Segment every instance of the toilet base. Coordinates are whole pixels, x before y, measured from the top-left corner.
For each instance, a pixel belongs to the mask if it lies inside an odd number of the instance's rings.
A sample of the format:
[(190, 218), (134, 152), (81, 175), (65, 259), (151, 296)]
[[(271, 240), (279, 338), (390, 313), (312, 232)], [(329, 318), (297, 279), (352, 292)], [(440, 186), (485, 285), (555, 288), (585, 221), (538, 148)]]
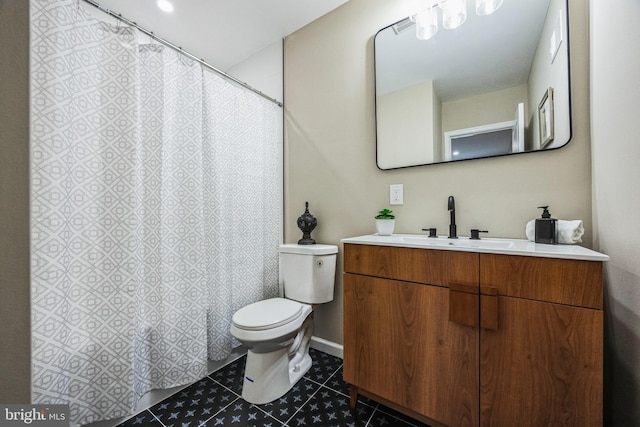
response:
[(288, 392), (311, 368), (312, 360), (309, 354), (309, 348), (311, 333), (311, 319), (308, 319), (292, 346), (282, 348), (266, 353), (258, 353), (248, 350), (243, 383), (242, 396), (247, 402), (255, 404), (263, 404), (274, 401)]

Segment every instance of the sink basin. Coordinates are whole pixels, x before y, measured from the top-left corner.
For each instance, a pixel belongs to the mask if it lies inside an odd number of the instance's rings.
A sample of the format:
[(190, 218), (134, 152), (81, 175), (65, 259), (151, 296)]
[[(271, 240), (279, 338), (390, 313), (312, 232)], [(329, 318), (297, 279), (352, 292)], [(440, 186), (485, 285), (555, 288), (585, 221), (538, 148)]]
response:
[(457, 239), (450, 239), (444, 235), (434, 239), (422, 234), (396, 234), (389, 236), (382, 236), (374, 234), (341, 239), (342, 243), (419, 248), (471, 252), (516, 255), (598, 261), (607, 261), (610, 257), (577, 245), (557, 245), (539, 244), (523, 239), (491, 238), (487, 237), (478, 240), (472, 240), (467, 237), (461, 237)]
[(467, 238), (451, 239), (444, 237), (433, 238), (418, 236), (398, 236), (398, 239), (409, 244), (425, 246), (450, 247), (473, 248), (487, 248), (498, 249), (496, 248), (507, 249), (514, 246), (513, 242), (506, 241), (482, 239), (478, 240), (472, 240)]

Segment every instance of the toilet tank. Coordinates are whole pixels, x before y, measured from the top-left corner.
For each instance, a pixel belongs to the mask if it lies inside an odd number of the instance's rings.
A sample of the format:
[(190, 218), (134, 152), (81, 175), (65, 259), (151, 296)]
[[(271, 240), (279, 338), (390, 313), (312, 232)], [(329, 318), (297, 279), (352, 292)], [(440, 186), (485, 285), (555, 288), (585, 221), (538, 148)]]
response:
[(337, 246), (320, 244), (310, 245), (286, 244), (280, 246), (280, 260), (283, 279), (285, 298), (305, 303), (314, 304), (325, 303), (333, 300), (334, 296), (336, 257), (338, 250)]

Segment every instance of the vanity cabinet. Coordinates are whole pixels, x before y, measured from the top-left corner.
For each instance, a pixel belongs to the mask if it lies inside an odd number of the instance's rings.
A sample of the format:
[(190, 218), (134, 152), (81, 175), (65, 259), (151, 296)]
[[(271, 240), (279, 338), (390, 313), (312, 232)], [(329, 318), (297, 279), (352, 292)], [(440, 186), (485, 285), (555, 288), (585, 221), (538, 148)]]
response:
[(344, 380), (350, 384), (353, 405), (358, 394), (363, 394), (434, 426), (602, 426), (602, 262), (591, 261), (358, 244), (344, 244)]
[(360, 245), (344, 245), (344, 380), (352, 385), (353, 399), (359, 390), (391, 406), (396, 405), (414, 417), (425, 415), (449, 425), (478, 425), (478, 352), (479, 330), (448, 321), (449, 295), (447, 284), (452, 282), (478, 286), (478, 256), (470, 253)]

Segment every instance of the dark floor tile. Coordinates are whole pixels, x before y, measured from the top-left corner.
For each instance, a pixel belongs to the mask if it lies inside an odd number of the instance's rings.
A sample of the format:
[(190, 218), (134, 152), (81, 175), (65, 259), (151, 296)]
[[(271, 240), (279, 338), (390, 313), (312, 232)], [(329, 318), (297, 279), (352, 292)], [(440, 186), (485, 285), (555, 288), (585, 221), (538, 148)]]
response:
[(399, 426), (429, 427), (429, 425), (423, 423), (385, 406), (381, 404), (377, 407), (369, 425), (370, 427), (387, 426)]
[(246, 361), (246, 355), (225, 366), (219, 370), (211, 374), (210, 377), (212, 378), (239, 395), (241, 395), (242, 391), (244, 376), (244, 372)]
[(377, 403), (359, 395), (356, 410), (349, 409), (349, 387), (342, 379), (342, 360), (338, 358), (310, 348), (313, 364), (309, 371), (292, 389), (279, 399), (264, 405), (253, 405), (245, 401), (241, 397), (246, 357), (240, 358), (151, 408), (124, 422), (121, 426), (180, 427), (213, 426), (242, 426), (283, 427), (316, 426), (366, 426), (368, 421), (372, 418), (371, 425), (424, 426), (400, 414), (385, 408), (381, 411), (374, 411)]
[(282, 423), (269, 416), (257, 407), (241, 399), (239, 399), (224, 410), (217, 414), (201, 426), (205, 427), (215, 426), (269, 427), (281, 427)]
[(211, 379), (206, 377), (148, 409), (167, 427), (196, 427), (239, 398), (233, 393)]
[(162, 424), (154, 417), (152, 413), (146, 410), (131, 418), (118, 425), (118, 427), (142, 427), (149, 426), (158, 427), (162, 427)]
[[(343, 369), (341, 366), (329, 379), (324, 385), (324, 386), (340, 393), (346, 396), (350, 396), (350, 385), (343, 380)], [(368, 398), (358, 394), (358, 403), (363, 403), (375, 407), (378, 403)]]
[(310, 369), (305, 376), (307, 378), (322, 384), (342, 366), (342, 359), (314, 349), (310, 349), (309, 353), (312, 359), (313, 363)]
[(349, 398), (332, 390), (322, 387), (299, 412), (298, 412), (287, 422), (287, 426), (292, 427), (308, 426), (321, 427), (365, 427), (374, 410), (372, 407), (364, 404), (359, 404), (354, 411), (349, 406)]
[(325, 384), (325, 386), (344, 394), (348, 396), (350, 395), (350, 388), (348, 383), (343, 380), (343, 369), (341, 366), (329, 379)]
[(284, 423), (300, 408), (306, 403), (309, 399), (321, 386), (305, 378), (302, 378), (282, 397), (272, 402), (262, 405), (257, 405), (265, 412)]

